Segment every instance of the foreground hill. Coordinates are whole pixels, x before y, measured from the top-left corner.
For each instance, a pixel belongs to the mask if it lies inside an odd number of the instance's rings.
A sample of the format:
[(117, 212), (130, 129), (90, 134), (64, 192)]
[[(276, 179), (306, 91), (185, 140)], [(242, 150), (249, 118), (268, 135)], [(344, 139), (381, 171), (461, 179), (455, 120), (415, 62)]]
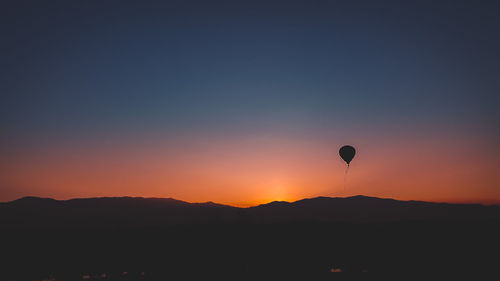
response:
[(396, 200), (362, 196), (343, 198), (320, 197), (300, 200), (295, 202), (273, 202), (249, 208), (240, 208), (208, 202), (204, 203), (190, 203), (169, 198), (113, 197), (61, 200), (33, 197), (26, 197), (10, 202), (0, 204), (0, 226), (5, 227), (78, 227), (155, 226), (208, 224), (261, 223), (318, 223), (341, 222), (387, 222), (410, 221), (454, 221), (495, 220), (500, 219), (500, 207), (475, 204), (454, 204)]
[(44, 198), (28, 197), (0, 204), (0, 232), (4, 242), (0, 256), (3, 267), (0, 280), (51, 280), (51, 276), (59, 280), (102, 280), (101, 275), (107, 280), (199, 280), (226, 277), (236, 280), (262, 280), (276, 276), (276, 280), (292, 279), (298, 275), (311, 276), (339, 271), (356, 273), (367, 272), (404, 276), (422, 274), (425, 279), (435, 273), (450, 275), (464, 273), (498, 275), (498, 254), (500, 250), (500, 210), (498, 206), (485, 206), (474, 204), (442, 204), (356, 196), (345, 198), (320, 197), (290, 202), (273, 202), (249, 208), (239, 208), (212, 203), (190, 203), (172, 199), (122, 197), (77, 199), (62, 201)]

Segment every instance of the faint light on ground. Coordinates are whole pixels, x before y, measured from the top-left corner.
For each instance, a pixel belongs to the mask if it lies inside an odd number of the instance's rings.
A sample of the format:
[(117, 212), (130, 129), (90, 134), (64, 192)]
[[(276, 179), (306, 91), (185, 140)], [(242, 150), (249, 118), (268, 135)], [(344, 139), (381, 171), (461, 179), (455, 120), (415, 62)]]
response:
[(331, 267), (330, 272), (342, 272), (342, 269), (340, 268), (332, 268)]

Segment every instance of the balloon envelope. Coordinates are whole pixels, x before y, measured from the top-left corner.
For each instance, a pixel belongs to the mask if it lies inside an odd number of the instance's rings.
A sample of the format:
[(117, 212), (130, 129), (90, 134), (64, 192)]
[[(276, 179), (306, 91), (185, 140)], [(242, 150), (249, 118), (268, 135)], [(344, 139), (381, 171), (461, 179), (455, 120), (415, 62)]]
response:
[(356, 152), (354, 148), (355, 147), (353, 147), (349, 145), (344, 145), (346, 146), (342, 146), (339, 151), (340, 156), (347, 164), (351, 164), (350, 163), (354, 157)]

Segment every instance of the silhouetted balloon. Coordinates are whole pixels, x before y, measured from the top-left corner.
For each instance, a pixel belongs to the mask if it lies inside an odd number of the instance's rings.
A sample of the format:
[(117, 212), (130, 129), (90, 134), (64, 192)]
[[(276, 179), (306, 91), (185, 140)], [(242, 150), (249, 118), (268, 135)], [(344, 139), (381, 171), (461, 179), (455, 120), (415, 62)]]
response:
[(354, 158), (356, 152), (354, 148), (355, 147), (353, 147), (349, 145), (344, 145), (346, 146), (342, 146), (339, 151), (340, 157), (349, 165), (353, 158)]

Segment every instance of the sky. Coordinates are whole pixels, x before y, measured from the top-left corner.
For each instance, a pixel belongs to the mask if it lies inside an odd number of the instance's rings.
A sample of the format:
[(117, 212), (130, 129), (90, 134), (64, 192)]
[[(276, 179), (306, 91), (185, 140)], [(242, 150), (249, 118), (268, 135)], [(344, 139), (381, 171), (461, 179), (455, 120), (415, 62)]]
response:
[[(192, 202), (212, 201), (238, 206), (250, 206), (276, 200), (290, 201), (319, 196), (349, 196), (358, 194), (407, 200), (495, 204), (500, 203), (500, 41), (500, 6), (497, 1), (205, 1), (19, 1), (7, 0), (0, 3), (0, 99), (0, 201), (9, 201), (25, 196), (39, 196), (63, 199), (78, 197), (123, 196), (169, 197)], [(345, 179), (346, 166), (337, 154), (343, 144), (356, 146), (357, 152)]]

